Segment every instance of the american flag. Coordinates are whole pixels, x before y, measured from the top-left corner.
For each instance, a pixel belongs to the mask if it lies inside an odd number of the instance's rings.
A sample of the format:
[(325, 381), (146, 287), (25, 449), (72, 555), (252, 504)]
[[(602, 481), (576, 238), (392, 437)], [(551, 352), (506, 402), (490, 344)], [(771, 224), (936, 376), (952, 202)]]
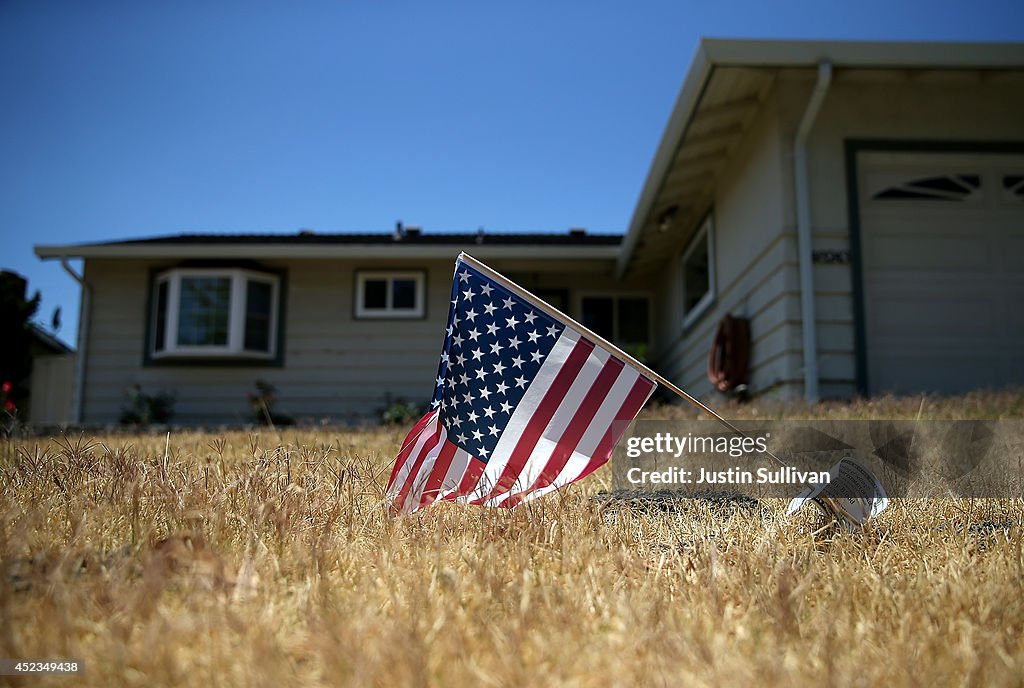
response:
[(572, 320), (554, 318), (533, 299), (526, 298), (512, 283), (468, 256), (457, 259), (446, 332), (431, 409), (410, 432), (396, 460), (387, 490), (396, 511), (413, 512), (439, 499), (506, 508), (540, 496), (590, 474), (607, 461), (616, 443), (657, 386), (653, 379), (639, 370), (628, 356), (589, 339)]

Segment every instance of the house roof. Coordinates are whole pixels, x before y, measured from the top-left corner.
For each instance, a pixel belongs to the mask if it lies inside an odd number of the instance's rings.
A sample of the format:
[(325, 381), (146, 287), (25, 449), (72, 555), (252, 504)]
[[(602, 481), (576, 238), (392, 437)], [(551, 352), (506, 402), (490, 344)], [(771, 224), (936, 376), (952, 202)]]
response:
[(41, 258), (100, 258), (123, 259), (186, 258), (398, 258), (402, 257), (423, 258), (453, 257), (462, 249), (479, 257), (500, 258), (571, 258), (614, 259), (618, 254), (622, 235), (593, 235), (577, 229), (564, 234), (440, 233), (425, 234), (414, 229), (392, 234), (327, 234), (304, 231), (292, 234), (186, 234), (96, 243), (35, 246), (35, 254)]
[(51, 354), (62, 354), (73, 353), (74, 350), (55, 336), (34, 323), (28, 323), (28, 329), (31, 337), (40, 348)]
[(617, 261), (617, 275), (649, 269), (666, 260), (679, 237), (658, 229), (659, 225), (694, 227), (710, 207), (715, 180), (770, 88), (774, 75), (783, 70), (804, 70), (811, 76), (823, 60), (852, 77), (881, 70), (976, 71), (1024, 69), (1024, 43), (980, 43), (738, 40), (704, 39), (699, 45), (666, 126), (639, 197)]

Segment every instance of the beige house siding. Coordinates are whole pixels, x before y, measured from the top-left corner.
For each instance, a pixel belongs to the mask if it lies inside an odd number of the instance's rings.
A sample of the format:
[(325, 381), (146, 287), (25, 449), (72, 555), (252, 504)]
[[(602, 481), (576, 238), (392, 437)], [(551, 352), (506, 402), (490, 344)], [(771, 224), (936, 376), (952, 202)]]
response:
[[(727, 312), (752, 319), (751, 391), (795, 399), (803, 394), (803, 360), (792, 145), (814, 83), (813, 70), (782, 71), (717, 182), (712, 210), (715, 226), (717, 299), (713, 307), (684, 334), (679, 327), (682, 312), (679, 260), (696, 228), (686, 228), (659, 279), (659, 299), (656, 305), (660, 371), (694, 394), (703, 396), (713, 392), (704, 368), (718, 322)], [(854, 139), (981, 141), (1024, 141), (1024, 89), (1009, 88), (1006, 81), (1020, 78), (1014, 75), (981, 77), (976, 74), (939, 73), (923, 78), (907, 77), (906, 73), (848, 74), (839, 70), (807, 141), (814, 250), (850, 250), (845, 141)], [(820, 389), (822, 398), (849, 397), (857, 391), (852, 264), (818, 262), (813, 266)]]
[[(134, 260), (88, 260), (84, 275), (93, 290), (82, 420), (88, 424), (117, 423), (125, 402), (125, 391), (138, 383), (147, 394), (167, 390), (176, 392), (175, 422), (185, 424), (234, 424), (250, 422), (247, 396), (259, 378), (278, 386), (278, 410), (297, 418), (343, 420), (372, 416), (386, 405), (387, 400), (401, 398), (420, 404), (431, 397), (450, 295), (453, 261), (369, 260), (350, 261), (318, 260), (265, 261), (264, 267), (286, 270), (284, 343), (284, 367), (166, 366), (142, 364), (151, 271), (171, 266), (165, 262)], [(363, 269), (426, 270), (426, 319), (413, 320), (358, 320), (354, 318), (355, 271)], [(492, 261), (497, 270), (517, 274), (526, 288), (568, 288), (572, 304), (581, 290), (608, 290), (613, 261), (505, 261)]]
[[(827, 94), (808, 141), (809, 182), (814, 249), (842, 250), (851, 249), (845, 151), (845, 141), (853, 139), (956, 141), (1024, 141), (1024, 85), (1019, 74), (989, 74), (981, 77), (977, 72), (937, 72), (909, 77), (907, 72), (839, 72)], [(856, 392), (855, 325), (852, 264), (815, 264), (814, 275), (820, 382), (822, 398), (850, 396)], [(777, 81), (775, 90), (781, 122), (782, 148), (786, 162), (784, 206), (786, 232), (795, 236), (795, 209), (792, 185), (792, 140), (813, 86), (813, 73), (784, 73)]]
[(717, 295), (715, 303), (687, 332), (681, 332), (681, 257), (697, 227), (686, 228), (661, 278), (658, 316), (659, 344), (664, 353), (658, 360), (661, 371), (693, 394), (703, 396), (713, 391), (705, 373), (708, 354), (719, 321), (728, 313), (750, 319), (752, 341), (751, 386), (758, 391), (776, 390), (783, 394), (798, 374), (799, 362), (799, 318), (799, 299), (795, 236), (783, 231), (783, 157), (774, 105), (770, 99), (751, 125), (721, 176), (711, 210), (714, 226), (715, 260)]

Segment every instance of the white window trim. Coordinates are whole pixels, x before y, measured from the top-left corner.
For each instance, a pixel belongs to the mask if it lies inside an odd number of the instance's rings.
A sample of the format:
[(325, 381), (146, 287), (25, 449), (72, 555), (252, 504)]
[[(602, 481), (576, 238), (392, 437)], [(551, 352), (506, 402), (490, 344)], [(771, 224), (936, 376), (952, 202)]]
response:
[[(152, 334), (148, 349), (153, 360), (188, 357), (198, 358), (213, 357), (260, 359), (272, 359), (276, 357), (278, 344), (277, 339), (280, 293), (280, 278), (272, 274), (242, 269), (196, 268), (175, 268), (158, 274), (154, 280)], [(227, 278), (231, 280), (230, 297), (230, 308), (227, 345), (185, 346), (177, 344), (177, 334), (180, 314), (180, 298), (181, 282), (183, 278)], [(269, 352), (244, 349), (247, 284), (250, 280), (271, 285), (271, 311), (268, 326)], [(161, 283), (167, 283), (167, 299), (164, 332), (164, 350), (156, 351), (158, 293)]]
[[(714, 229), (712, 218), (709, 216), (691, 239), (681, 256), (679, 263), (679, 268), (682, 296), (682, 302), (684, 310), (681, 329), (686, 330), (700, 318), (711, 306), (717, 297), (716, 286), (716, 275)], [(692, 257), (704, 236), (707, 236), (708, 280), (708, 290), (696, 304), (687, 311), (685, 310), (686, 294), (685, 266), (688, 260)]]
[[(355, 307), (354, 311), (356, 319), (422, 319), (425, 315), (425, 272), (416, 270), (402, 271), (358, 270), (356, 274)], [(391, 307), (393, 284), (396, 279), (413, 279), (415, 284), (415, 301), (413, 308), (399, 309)], [(387, 288), (385, 301), (387, 305), (383, 308), (364, 308), (365, 286), (368, 280), (386, 280)]]

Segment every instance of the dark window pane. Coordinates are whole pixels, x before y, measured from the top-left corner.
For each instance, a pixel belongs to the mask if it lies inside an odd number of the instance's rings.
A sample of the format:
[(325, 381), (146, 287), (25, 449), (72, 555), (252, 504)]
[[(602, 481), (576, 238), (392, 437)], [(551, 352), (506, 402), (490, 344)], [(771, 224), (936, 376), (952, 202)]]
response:
[(1018, 197), (1024, 197), (1024, 175), (1007, 175), (1003, 177), (1003, 187)]
[(710, 289), (710, 277), (708, 259), (708, 240), (706, 232), (700, 239), (698, 243), (684, 264), (683, 268), (684, 294), (684, 313), (689, 313)]
[(550, 289), (538, 289), (536, 290), (530, 290), (538, 297), (556, 309), (564, 313), (568, 313), (568, 293), (566, 290)]
[(392, 284), (392, 304), (393, 308), (398, 309), (410, 310), (415, 308), (416, 304), (416, 281), (413, 279), (395, 279)]
[(269, 352), (271, 339), (270, 326), (271, 328), (272, 296), (273, 289), (270, 283), (259, 281), (249, 281), (247, 285), (246, 315), (244, 341), (244, 349), (252, 351)]
[(896, 188), (893, 188), (874, 194), (873, 199), (883, 199), (916, 200), (920, 199), (925, 200), (952, 201), (955, 199), (946, 196), (936, 195), (924, 192), (908, 190)]
[(160, 352), (165, 350), (166, 340), (166, 332), (167, 310), (168, 286), (167, 281), (161, 281), (158, 285), (155, 311), (155, 315), (154, 351)]
[(584, 297), (582, 301), (582, 323), (597, 334), (608, 339), (614, 339), (613, 324), (613, 302), (611, 298), (605, 297)]
[[(928, 189), (967, 196), (970, 190), (950, 177), (933, 177), (914, 181), (909, 185), (913, 187)], [(972, 175), (966, 175), (961, 177), (967, 184), (976, 187), (980, 185), (980, 180), (978, 176)]]
[(177, 345), (182, 346), (227, 346), (228, 339), (231, 293), (231, 279), (226, 277), (184, 277), (180, 282), (179, 316), (177, 338)]
[(387, 281), (383, 279), (368, 279), (364, 282), (363, 305), (364, 309), (385, 309), (387, 306)]
[(621, 298), (619, 302), (619, 326), (618, 341), (624, 344), (648, 343), (648, 300), (644, 298)]

